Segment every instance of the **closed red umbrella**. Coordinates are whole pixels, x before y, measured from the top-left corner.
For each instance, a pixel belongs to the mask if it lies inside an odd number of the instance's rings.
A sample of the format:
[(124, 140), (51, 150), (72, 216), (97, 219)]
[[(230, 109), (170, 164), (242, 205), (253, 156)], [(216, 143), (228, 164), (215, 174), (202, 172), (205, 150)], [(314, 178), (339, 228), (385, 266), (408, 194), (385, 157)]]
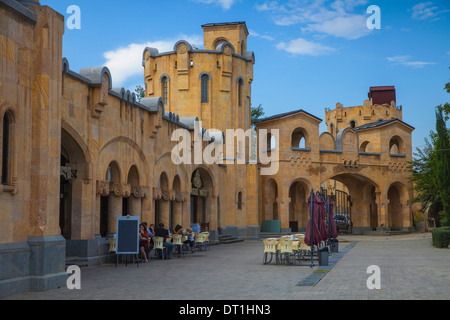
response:
[[(316, 245), (321, 241), (321, 237), (318, 225), (319, 225), (319, 210), (320, 206), (318, 201), (318, 197), (316, 195), (312, 194), (309, 198), (308, 202), (309, 212), (309, 216), (310, 218), (307, 227), (305, 237), (305, 244), (309, 246)], [(311, 216), (311, 208), (312, 206), (313, 212)], [(311, 197), (313, 202), (311, 206)], [(312, 224), (311, 221), (311, 217), (312, 215)], [(311, 233), (312, 235), (312, 240), (311, 237)]]

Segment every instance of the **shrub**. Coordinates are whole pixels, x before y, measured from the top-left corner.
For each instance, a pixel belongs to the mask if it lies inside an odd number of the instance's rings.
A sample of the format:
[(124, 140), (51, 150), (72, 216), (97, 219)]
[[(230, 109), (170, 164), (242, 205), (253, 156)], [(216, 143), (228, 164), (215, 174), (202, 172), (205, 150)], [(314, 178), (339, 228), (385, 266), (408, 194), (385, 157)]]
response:
[(450, 227), (439, 227), (441, 228), (437, 228), (432, 231), (432, 239), (433, 245), (439, 248), (447, 248), (450, 243)]

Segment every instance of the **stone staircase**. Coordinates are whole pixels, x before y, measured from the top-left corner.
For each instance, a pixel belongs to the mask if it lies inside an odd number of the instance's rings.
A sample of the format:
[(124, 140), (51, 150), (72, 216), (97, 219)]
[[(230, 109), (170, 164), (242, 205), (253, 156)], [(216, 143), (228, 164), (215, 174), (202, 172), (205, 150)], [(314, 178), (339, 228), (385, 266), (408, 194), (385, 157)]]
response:
[(244, 239), (240, 239), (231, 235), (227, 234), (222, 234), (224, 235), (219, 235), (219, 243), (222, 244), (229, 244), (233, 243), (242, 242), (244, 241)]
[(289, 235), (291, 234), (291, 232), (287, 232), (285, 233), (281, 232), (277, 233), (273, 232), (260, 232), (259, 235), (259, 239), (276, 238), (278, 238), (282, 236)]

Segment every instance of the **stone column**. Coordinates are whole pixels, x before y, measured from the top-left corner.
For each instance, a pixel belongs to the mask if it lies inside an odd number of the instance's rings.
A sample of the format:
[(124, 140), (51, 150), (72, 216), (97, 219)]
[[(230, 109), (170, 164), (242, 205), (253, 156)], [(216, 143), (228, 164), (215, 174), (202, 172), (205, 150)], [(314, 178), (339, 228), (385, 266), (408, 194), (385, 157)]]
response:
[(282, 232), (284, 232), (290, 230), (289, 227), (289, 204), (291, 200), (290, 198), (277, 198), (276, 200), (278, 204), (278, 216), (280, 221), (281, 219), (281, 228)]

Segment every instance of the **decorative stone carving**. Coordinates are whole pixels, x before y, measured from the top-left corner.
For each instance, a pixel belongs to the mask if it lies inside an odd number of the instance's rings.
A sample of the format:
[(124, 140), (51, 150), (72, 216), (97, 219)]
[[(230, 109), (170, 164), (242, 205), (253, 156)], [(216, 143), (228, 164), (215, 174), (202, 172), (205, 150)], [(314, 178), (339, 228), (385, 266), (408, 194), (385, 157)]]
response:
[(131, 193), (131, 185), (129, 184), (123, 184), (123, 191), (122, 196), (126, 198), (130, 197)]
[(196, 171), (193, 179), (193, 183), (192, 183), (194, 188), (200, 189), (202, 186), (202, 182), (201, 177), (199, 171)]
[(179, 45), (178, 48), (177, 52), (180, 54), (182, 54), (186, 53), (187, 49), (187, 48), (186, 44), (183, 43)]
[(127, 184), (114, 183), (110, 183), (110, 188), (113, 194), (117, 197), (129, 197), (131, 194), (131, 185)]
[(106, 196), (108, 196), (110, 192), (110, 186), (109, 182), (105, 181), (98, 181), (97, 179), (96, 185), (96, 189), (97, 195)]
[(225, 46), (223, 51), (226, 56), (230, 56), (232, 54), (232, 50), (230, 46), (226, 45), (228, 46)]
[(189, 193), (187, 192), (176, 192), (175, 199), (176, 201), (181, 202), (185, 202), (187, 199), (189, 195)]
[(162, 193), (162, 198), (166, 201), (170, 201), (171, 199), (171, 191), (167, 190), (163, 190)]
[(148, 187), (138, 186), (131, 186), (131, 192), (135, 198), (148, 198), (149, 194), (149, 189)]
[(155, 200), (159, 200), (162, 199), (162, 194), (163, 196), (162, 189), (158, 188), (153, 188), (153, 197)]

